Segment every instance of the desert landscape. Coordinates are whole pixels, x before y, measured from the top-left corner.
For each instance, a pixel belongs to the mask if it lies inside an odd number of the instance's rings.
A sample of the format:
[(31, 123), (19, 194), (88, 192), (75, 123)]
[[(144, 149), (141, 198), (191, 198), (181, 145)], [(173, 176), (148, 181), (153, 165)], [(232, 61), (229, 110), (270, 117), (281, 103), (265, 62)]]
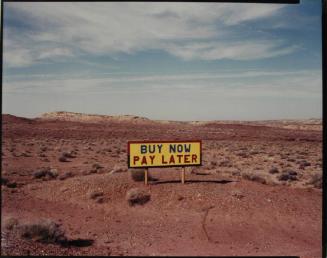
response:
[[(1, 255), (148, 255), (294, 255), (306, 258), (321, 257), (322, 226), (322, 123), (320, 119), (253, 121), (198, 121), (186, 122), (153, 120), (135, 116), (109, 116), (62, 112), (51, 112), (32, 119), (2, 114), (2, 167), (1, 184), (2, 192)], [(129, 170), (127, 166), (127, 142), (134, 140), (194, 140), (202, 140), (203, 164), (199, 167), (186, 167), (186, 184), (180, 184), (180, 168), (149, 168), (149, 185), (143, 185), (144, 170)]]

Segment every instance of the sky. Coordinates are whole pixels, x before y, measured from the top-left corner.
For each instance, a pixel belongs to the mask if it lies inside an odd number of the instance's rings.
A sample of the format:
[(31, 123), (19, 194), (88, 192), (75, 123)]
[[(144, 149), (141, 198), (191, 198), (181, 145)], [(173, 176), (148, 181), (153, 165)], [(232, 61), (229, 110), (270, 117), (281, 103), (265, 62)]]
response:
[(322, 77), (321, 0), (300, 0), (300, 4), (201, 3), (129, 2), (78, 3), (60, 2), (4, 2), (3, 45), (3, 113), (26, 117), (36, 117), (46, 112), (63, 111), (110, 115), (136, 115), (152, 119), (175, 120), (256, 120), (322, 118)]

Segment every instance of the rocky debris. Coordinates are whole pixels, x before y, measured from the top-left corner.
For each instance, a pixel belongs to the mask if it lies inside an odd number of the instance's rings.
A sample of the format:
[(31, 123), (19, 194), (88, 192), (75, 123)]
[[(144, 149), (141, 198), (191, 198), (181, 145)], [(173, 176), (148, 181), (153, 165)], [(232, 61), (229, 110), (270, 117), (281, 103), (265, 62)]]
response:
[(40, 219), (40, 220), (36, 222), (23, 224), (18, 226), (19, 230), (20, 236), (24, 238), (30, 239), (34, 241), (45, 243), (63, 244), (63, 243), (67, 242), (67, 237), (65, 236), (65, 232), (60, 228), (59, 224), (56, 223), (50, 220)]
[(133, 206), (137, 204), (142, 205), (146, 203), (150, 200), (150, 194), (149, 194), (138, 188), (131, 188), (126, 194), (126, 199), (129, 205), (132, 206)]

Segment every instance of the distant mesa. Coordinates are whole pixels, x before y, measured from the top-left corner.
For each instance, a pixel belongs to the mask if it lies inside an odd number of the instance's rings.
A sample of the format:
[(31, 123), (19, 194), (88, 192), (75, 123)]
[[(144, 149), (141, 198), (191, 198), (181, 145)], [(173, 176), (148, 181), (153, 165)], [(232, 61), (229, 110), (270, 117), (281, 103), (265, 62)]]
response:
[(185, 125), (212, 127), (228, 125), (243, 126), (259, 126), (272, 127), (295, 130), (303, 130), (322, 131), (322, 119), (317, 118), (303, 119), (291, 119), (269, 120), (248, 121), (234, 120), (222, 120), (200, 121), (183, 121), (161, 120), (153, 120), (143, 117), (132, 115), (105, 115), (89, 114), (61, 111), (57, 111), (53, 112), (47, 112), (36, 118), (28, 118), (20, 117), (8, 114), (2, 114), (2, 120), (4, 124), (9, 123), (26, 123), (30, 124), (39, 121), (64, 121), (71, 122), (94, 123), (117, 123), (140, 124), (162, 124)]
[(114, 121), (127, 122), (146, 122), (151, 121), (150, 119), (143, 117), (136, 116), (130, 115), (121, 115), (113, 116), (105, 115), (87, 114), (71, 112), (59, 111), (55, 111), (57, 112), (51, 112), (45, 113), (41, 115), (41, 119), (52, 120), (70, 121), (79, 122), (93, 122), (91, 123), (98, 122), (110, 122)]

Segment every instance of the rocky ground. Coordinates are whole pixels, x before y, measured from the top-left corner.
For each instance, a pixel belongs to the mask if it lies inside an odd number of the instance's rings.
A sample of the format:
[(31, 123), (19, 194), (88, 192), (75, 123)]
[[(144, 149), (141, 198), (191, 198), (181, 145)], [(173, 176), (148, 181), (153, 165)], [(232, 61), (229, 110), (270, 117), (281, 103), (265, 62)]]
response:
[[(63, 112), (47, 114), (40, 118), (32, 119), (21, 118), (9, 115), (2, 115), (2, 192), (1, 255), (213, 255), (297, 255), (301, 257), (321, 257), (322, 213), (322, 133), (320, 120), (248, 122), (189, 122), (156, 121), (130, 116), (116, 117), (86, 116)], [(140, 181), (133, 180), (127, 166), (127, 140), (186, 140), (201, 139), (203, 143), (203, 167), (186, 169), (186, 184), (180, 184), (180, 168), (150, 169), (151, 176), (155, 178), (147, 187)], [(65, 236), (64, 244), (58, 241), (58, 229), (52, 225), (50, 230), (39, 230), (41, 221), (45, 219), (57, 225)], [(146, 198), (140, 203), (133, 205), (126, 200), (132, 196)], [(33, 224), (39, 226), (38, 230), (27, 226)], [(41, 240), (38, 231), (47, 237)]]

